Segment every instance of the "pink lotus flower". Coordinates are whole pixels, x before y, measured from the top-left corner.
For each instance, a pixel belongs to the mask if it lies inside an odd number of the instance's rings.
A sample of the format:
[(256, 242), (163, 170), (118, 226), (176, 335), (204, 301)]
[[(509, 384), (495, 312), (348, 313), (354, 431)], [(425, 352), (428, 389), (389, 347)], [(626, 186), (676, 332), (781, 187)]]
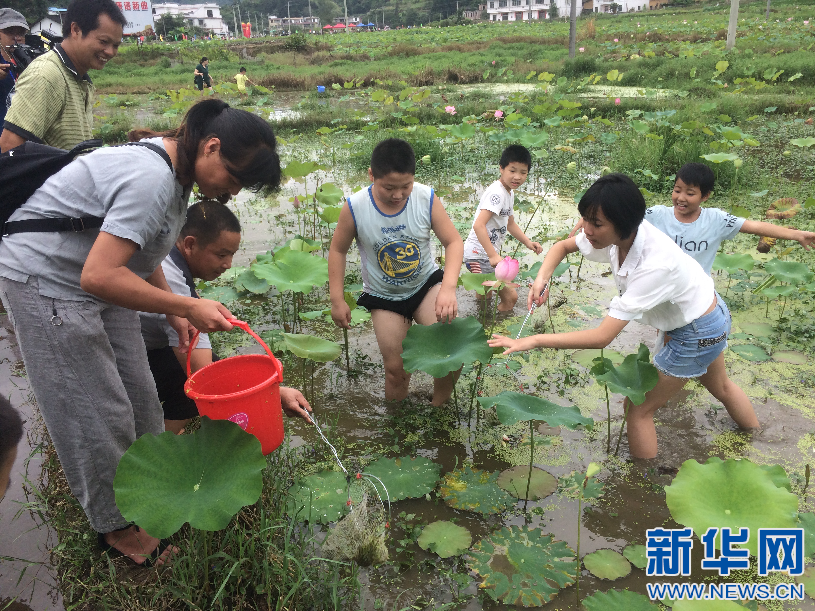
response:
[(580, 47), (579, 50), (580, 52), (584, 52), (585, 50), (585, 48), (584, 47)]
[(496, 63), (496, 62), (494, 59), (492, 62), (492, 65), (495, 65)]
[(615, 99), (615, 105), (620, 105), (621, 103), (621, 97), (620, 99), (619, 97)]
[(500, 262), (499, 262), (495, 269), (496, 280), (503, 282), (513, 282), (519, 271), (519, 261), (508, 256), (507, 256)]
[(804, 21), (803, 22), (804, 25), (809, 25), (809, 20), (806, 20)]
[(619, 41), (618, 40), (616, 37), (614, 40), (615, 43)]
[(496, 110), (494, 114), (494, 118), (497, 120), (502, 118), (504, 115), (503, 111), (499, 110)]
[(454, 106), (446, 106), (445, 108), (445, 112), (449, 114), (454, 115), (456, 114), (456, 110)]
[(298, 197), (299, 196), (294, 196), (293, 203), (293, 207), (298, 210), (301, 204), (301, 203)]

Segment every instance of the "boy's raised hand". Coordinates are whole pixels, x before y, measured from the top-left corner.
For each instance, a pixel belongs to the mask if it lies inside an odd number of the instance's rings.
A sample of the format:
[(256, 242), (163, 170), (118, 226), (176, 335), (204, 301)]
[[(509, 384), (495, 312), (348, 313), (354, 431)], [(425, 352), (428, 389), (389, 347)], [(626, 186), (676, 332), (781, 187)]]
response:
[(435, 305), (435, 310), (437, 321), (450, 323), (457, 317), (457, 302), (455, 294), (455, 288), (451, 289), (442, 287), (437, 295)]
[(331, 316), (336, 325), (341, 328), (348, 329), (350, 328), (351, 318), (351, 311), (346, 301), (336, 303), (332, 302)]
[(529, 246), (529, 249), (533, 251), (536, 254), (541, 254), (543, 250), (543, 248), (541, 244), (533, 241)]

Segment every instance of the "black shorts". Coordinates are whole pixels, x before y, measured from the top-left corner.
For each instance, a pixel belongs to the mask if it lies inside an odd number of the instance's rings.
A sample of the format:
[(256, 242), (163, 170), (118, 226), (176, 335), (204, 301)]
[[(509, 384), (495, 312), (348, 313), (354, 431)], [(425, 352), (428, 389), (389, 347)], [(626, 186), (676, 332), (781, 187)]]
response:
[(371, 311), (377, 309), (391, 311), (401, 315), (409, 320), (413, 320), (413, 316), (427, 294), (432, 287), (442, 282), (444, 274), (443, 268), (434, 271), (422, 287), (413, 295), (405, 300), (390, 300), (364, 293), (357, 299), (357, 304)]
[[(172, 348), (168, 346), (166, 347), (147, 351), (148, 361), (164, 412), (164, 419), (169, 420), (186, 420), (199, 415), (195, 402), (184, 393), (184, 385), (187, 379), (186, 372), (178, 361)], [(220, 360), (213, 352), (213, 362)]]

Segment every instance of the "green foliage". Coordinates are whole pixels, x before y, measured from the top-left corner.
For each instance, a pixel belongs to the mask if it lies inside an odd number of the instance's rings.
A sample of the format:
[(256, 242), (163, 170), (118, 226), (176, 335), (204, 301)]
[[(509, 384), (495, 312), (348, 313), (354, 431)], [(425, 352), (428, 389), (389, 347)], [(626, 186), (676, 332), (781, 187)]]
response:
[[(382, 499), (388, 499), (393, 502), (408, 498), (416, 498), (424, 496), (433, 490), (438, 482), (441, 466), (425, 458), (419, 457), (412, 458), (407, 456), (393, 459), (381, 458), (364, 468), (365, 473), (382, 481), (372, 480)], [(386, 490), (381, 489), (383, 484)]]
[(628, 545), (623, 551), (623, 556), (630, 561), (632, 565), (639, 569), (644, 569), (647, 565), (646, 547), (642, 545)]
[(317, 362), (327, 362), (335, 359), (341, 355), (342, 351), (342, 347), (340, 344), (311, 335), (286, 333), (281, 333), (285, 347), (294, 354), (299, 357)]
[(658, 373), (656, 369), (650, 362), (650, 354), (648, 348), (641, 343), (637, 354), (627, 355), (620, 366), (614, 366), (610, 359), (601, 357), (595, 358), (591, 373), (599, 383), (606, 385), (610, 391), (628, 397), (636, 406), (644, 402), (646, 393), (654, 388), (658, 381)]
[(628, 575), (631, 570), (631, 565), (627, 559), (621, 554), (613, 550), (607, 549), (602, 549), (587, 555), (583, 558), (583, 562), (587, 570), (596, 577), (608, 580), (615, 580)]
[(321, 522), (325, 524), (336, 521), (347, 511), (348, 485), (344, 474), (336, 471), (318, 473), (305, 477), (293, 485), (288, 491), (286, 507), (287, 513), (301, 520)]
[(593, 419), (582, 416), (578, 408), (574, 406), (561, 406), (541, 398), (511, 391), (505, 391), (494, 397), (478, 398), (478, 402), (486, 409), (496, 405), (496, 415), (503, 425), (511, 425), (521, 421), (537, 420), (546, 422), (550, 426), (564, 426), (570, 429), (581, 427), (591, 428), (593, 424)]
[(501, 513), (514, 505), (514, 499), (497, 485), (499, 474), (496, 472), (487, 472), (466, 465), (447, 474), (441, 479), (440, 494), (448, 505), (454, 508), (486, 514)]
[(113, 483), (118, 507), (126, 519), (135, 523), (155, 537), (164, 538), (173, 535), (188, 521), (193, 528), (205, 530), (219, 530), (225, 528), (240, 509), (257, 501), (261, 492), (263, 470), (266, 464), (258, 439), (233, 422), (203, 417), (199, 431), (189, 435), (177, 435), (167, 432), (157, 436), (146, 434), (137, 439), (120, 460)]
[[(530, 478), (530, 468), (525, 465), (512, 467), (501, 472), (497, 480), (497, 485), (519, 499), (536, 500), (546, 498), (557, 490), (558, 484), (557, 479), (545, 470), (536, 467), (532, 468)], [(527, 497), (527, 488), (529, 492)]]
[(420, 548), (434, 552), (442, 558), (448, 558), (462, 553), (468, 549), (472, 542), (472, 536), (467, 529), (448, 521), (436, 521), (425, 527), (417, 541)]
[(597, 592), (583, 600), (582, 604), (586, 611), (656, 611), (660, 608), (651, 602), (647, 596), (627, 590), (612, 590), (605, 592)]
[(273, 261), (253, 264), (250, 269), (257, 277), (265, 280), (271, 285), (276, 287), (281, 291), (290, 291), (307, 294), (311, 291), (313, 287), (323, 285), (328, 279), (328, 265), (325, 259), (299, 251), (290, 250), (276, 253)]
[(402, 357), (405, 370), (410, 372), (421, 370), (436, 378), (440, 378), (467, 365), (477, 362), (485, 363), (489, 361), (492, 355), (492, 350), (488, 345), (482, 326), (475, 318), (455, 318), (452, 323), (439, 322), (429, 326), (419, 325), (411, 326), (403, 343)]

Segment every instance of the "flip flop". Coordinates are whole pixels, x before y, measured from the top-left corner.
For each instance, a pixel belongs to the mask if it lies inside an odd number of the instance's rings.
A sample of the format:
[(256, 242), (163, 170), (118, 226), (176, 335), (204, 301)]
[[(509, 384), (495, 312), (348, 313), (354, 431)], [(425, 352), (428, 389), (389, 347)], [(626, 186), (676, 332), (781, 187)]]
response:
[[(118, 558), (122, 557), (134, 566), (140, 568), (151, 568), (155, 565), (155, 561), (172, 545), (169, 539), (163, 539), (159, 541), (159, 545), (154, 549), (152, 553), (146, 556), (143, 563), (138, 563), (131, 557), (125, 554), (113, 546), (107, 543), (104, 537), (104, 533), (97, 532), (98, 540), (98, 547), (111, 558)], [(111, 532), (116, 532), (126, 530), (129, 526), (122, 529), (118, 529)]]

